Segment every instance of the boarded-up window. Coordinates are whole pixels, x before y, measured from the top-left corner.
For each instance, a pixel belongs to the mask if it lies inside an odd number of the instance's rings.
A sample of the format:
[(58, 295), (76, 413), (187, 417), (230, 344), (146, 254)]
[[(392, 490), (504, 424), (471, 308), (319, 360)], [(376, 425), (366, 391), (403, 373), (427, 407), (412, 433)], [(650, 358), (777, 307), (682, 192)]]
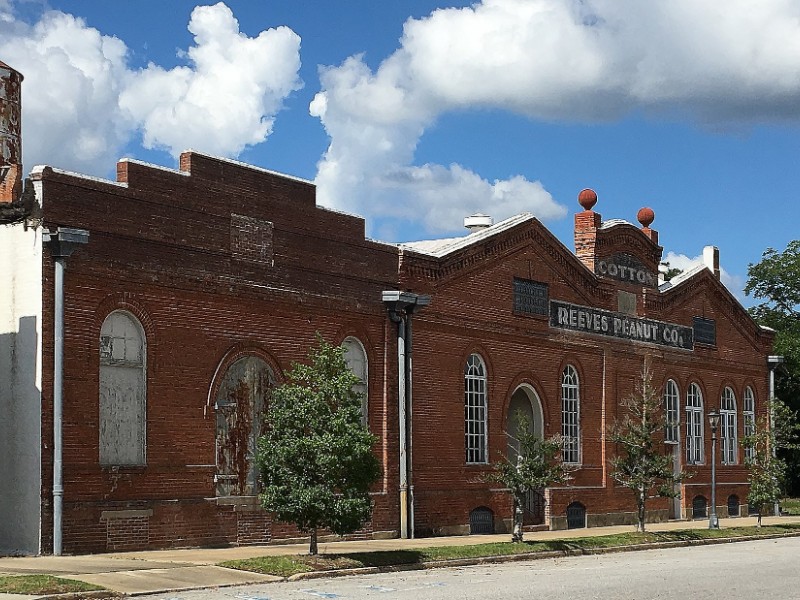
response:
[(274, 381), (272, 371), (265, 361), (255, 356), (246, 356), (235, 361), (227, 370), (217, 392), (215, 405), (216, 419), (216, 451), (217, 473), (215, 477), (217, 496), (231, 496), (254, 495), (258, 493), (258, 475), (255, 460), (257, 441), (261, 434), (267, 398)]
[(363, 346), (359, 340), (352, 337), (348, 337), (341, 343), (345, 350), (344, 357), (348, 367), (355, 376), (359, 378), (359, 382), (354, 386), (353, 390), (360, 395), (362, 403), (362, 422), (366, 425), (368, 421), (368, 360)]
[(124, 311), (115, 311), (108, 315), (101, 328), (99, 345), (100, 363), (99, 386), (100, 390), (99, 409), (100, 426), (99, 437), (99, 457), (101, 465), (145, 465), (146, 433), (146, 343), (141, 324), (133, 315)]

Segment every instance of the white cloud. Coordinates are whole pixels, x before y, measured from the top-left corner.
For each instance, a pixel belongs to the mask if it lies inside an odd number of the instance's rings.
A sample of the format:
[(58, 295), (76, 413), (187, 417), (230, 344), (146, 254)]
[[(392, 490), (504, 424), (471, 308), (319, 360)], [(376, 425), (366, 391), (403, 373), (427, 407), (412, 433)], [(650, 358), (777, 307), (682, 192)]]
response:
[(228, 7), (221, 3), (212, 6), (199, 6), (193, 10), (188, 28), (194, 36), (195, 44), (186, 53), (192, 67), (180, 66), (168, 71), (153, 64), (130, 76), (120, 99), (120, 106), (136, 122), (141, 124), (144, 147), (166, 148), (174, 157), (187, 148), (201, 149), (212, 154), (236, 155), (247, 146), (263, 142), (271, 132), (275, 116), (287, 95), (301, 87), (298, 73), (300, 66), (299, 48), (300, 38), (286, 26), (263, 31), (256, 38), (250, 38), (240, 32), (238, 23)]
[[(703, 255), (691, 258), (683, 254), (678, 254), (670, 250), (663, 259), (672, 268), (677, 268), (684, 272), (696, 267), (704, 265)], [(745, 283), (744, 278), (739, 275), (733, 275), (720, 266), (720, 280), (733, 295), (741, 302), (744, 297), (743, 291)]]
[[(400, 47), (373, 72), (358, 55), (320, 72), (322, 89), (310, 106), (311, 114), (320, 118), (332, 141), (320, 163), (317, 179), (322, 203), (371, 215), (394, 209), (378, 198), (388, 190), (405, 198), (417, 217), (430, 231), (457, 226), (440, 220), (441, 215), (465, 214), (474, 205), (500, 219), (518, 210), (529, 210), (544, 218), (559, 217), (565, 209), (553, 211), (552, 199), (540, 184), (519, 176), (491, 184), (462, 166), (414, 166), (414, 152), (421, 137), (443, 112), (483, 108), (509, 110), (534, 119), (591, 122), (609, 120), (639, 109), (651, 114), (689, 114), (698, 122), (715, 126), (742, 122), (800, 120), (800, 4), (792, 0), (732, 0), (723, 4), (713, 0), (486, 0), (466, 8), (439, 9), (424, 18), (406, 21)], [(523, 198), (520, 192), (498, 204), (496, 191), (508, 188), (541, 191)]]
[(196, 7), (188, 24), (196, 43), (185, 52), (189, 64), (167, 71), (152, 63), (138, 72), (128, 68), (128, 49), (122, 40), (101, 34), (82, 19), (57, 11), (48, 11), (32, 26), (14, 17), (13, 3), (0, 0), (0, 58), (24, 74), (23, 101), (23, 160), (27, 168), (43, 163), (94, 174), (103, 174), (129, 141), (141, 130), (145, 147), (165, 148), (174, 156), (188, 148), (234, 157), (246, 146), (263, 142), (271, 132), (273, 121), (285, 98), (299, 87), (299, 37), (286, 27), (263, 31), (252, 39), (240, 33), (234, 16), (224, 4)]

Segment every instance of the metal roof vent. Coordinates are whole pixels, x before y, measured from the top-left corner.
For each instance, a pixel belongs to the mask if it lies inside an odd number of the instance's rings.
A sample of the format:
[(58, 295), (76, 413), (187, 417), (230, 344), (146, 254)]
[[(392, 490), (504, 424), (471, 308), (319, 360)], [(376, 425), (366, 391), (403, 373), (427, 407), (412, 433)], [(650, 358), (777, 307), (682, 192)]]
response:
[(479, 213), (464, 218), (464, 226), (472, 233), (493, 226), (493, 220), (491, 216), (486, 215)]

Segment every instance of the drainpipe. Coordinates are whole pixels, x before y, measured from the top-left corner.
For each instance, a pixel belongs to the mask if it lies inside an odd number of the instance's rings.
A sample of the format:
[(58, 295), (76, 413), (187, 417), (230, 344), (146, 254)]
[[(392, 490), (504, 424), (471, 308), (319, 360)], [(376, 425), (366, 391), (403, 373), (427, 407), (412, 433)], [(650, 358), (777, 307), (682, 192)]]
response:
[(53, 547), (53, 555), (62, 555), (62, 519), (63, 497), (62, 460), (63, 452), (62, 431), (63, 397), (64, 314), (64, 275), (66, 267), (66, 260), (79, 246), (88, 242), (89, 231), (67, 228), (58, 228), (53, 232), (43, 232), (43, 242), (47, 245), (54, 262), (54, 364), (53, 387)]
[(426, 306), (430, 303), (430, 297), (409, 292), (383, 291), (382, 299), (387, 308), (390, 320), (398, 325), (398, 404), (399, 426), (399, 477), (400, 533), (402, 539), (414, 538), (414, 509), (412, 467), (412, 382), (413, 372), (411, 359), (412, 351), (411, 316), (416, 309)]

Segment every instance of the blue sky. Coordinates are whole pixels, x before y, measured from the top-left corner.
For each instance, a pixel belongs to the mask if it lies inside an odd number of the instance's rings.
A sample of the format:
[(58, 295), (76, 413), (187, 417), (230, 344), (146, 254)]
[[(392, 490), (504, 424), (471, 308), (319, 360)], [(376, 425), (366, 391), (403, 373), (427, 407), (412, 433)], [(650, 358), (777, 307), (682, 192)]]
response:
[(480, 210), (498, 220), (526, 210), (534, 213), (570, 248), (577, 192), (589, 186), (600, 195), (596, 210), (605, 217), (633, 221), (640, 206), (653, 207), (665, 255), (676, 266), (689, 267), (708, 243), (719, 246), (725, 283), (747, 305), (753, 302), (742, 294), (748, 263), (757, 262), (766, 247), (782, 248), (799, 234), (800, 209), (794, 195), (800, 187), (800, 3), (787, 0), (729, 0), (487, 0), (483, 2), (339, 0), (232, 1), (215, 5), (184, 1), (0, 0), (0, 58), (25, 74), (23, 128), (25, 168), (41, 163), (98, 176), (113, 177), (116, 160), (124, 155), (174, 168), (177, 154), (188, 147), (316, 181), (320, 204), (366, 216), (369, 236), (389, 242), (461, 235), (463, 217)]

